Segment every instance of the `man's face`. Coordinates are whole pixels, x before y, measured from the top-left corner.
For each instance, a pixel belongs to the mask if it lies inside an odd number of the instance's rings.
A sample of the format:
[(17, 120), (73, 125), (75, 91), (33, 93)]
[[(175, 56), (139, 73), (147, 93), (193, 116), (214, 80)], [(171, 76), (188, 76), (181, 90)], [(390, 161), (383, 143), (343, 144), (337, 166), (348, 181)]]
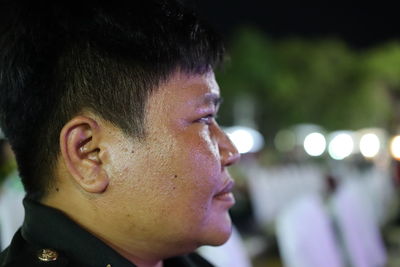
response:
[(235, 203), (230, 191), (233, 184), (226, 167), (236, 162), (239, 157), (237, 150), (219, 127), (215, 119), (218, 108), (220, 93), (213, 72), (202, 75), (189, 75), (178, 73), (172, 76), (170, 80), (153, 93), (149, 98), (145, 115), (147, 135), (143, 141), (137, 141), (124, 136), (118, 129), (114, 128), (109, 132), (110, 144), (108, 171), (111, 180), (103, 200), (98, 200), (112, 221), (108, 227), (113, 227), (123, 235), (132, 235), (132, 242), (145, 242), (151, 245), (168, 245), (175, 249), (191, 250), (203, 244), (218, 245), (224, 243), (229, 237), (231, 230), (231, 221), (227, 210)]

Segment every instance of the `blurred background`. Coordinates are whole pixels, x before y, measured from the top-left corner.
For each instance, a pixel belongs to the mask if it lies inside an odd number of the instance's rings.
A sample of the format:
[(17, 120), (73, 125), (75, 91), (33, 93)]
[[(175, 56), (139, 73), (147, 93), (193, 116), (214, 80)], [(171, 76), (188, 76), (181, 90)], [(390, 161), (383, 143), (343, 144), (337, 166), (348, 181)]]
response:
[[(369, 6), (342, 6), (330, 4), (308, 7), (286, 3), (271, 3), (263, 1), (202, 1), (194, 4), (206, 20), (224, 36), (229, 57), (223, 69), (216, 72), (224, 100), (218, 119), (242, 153), (242, 161), (230, 170), (238, 183), (235, 194), (237, 202), (231, 213), (240, 239), (227, 244), (228, 257), (221, 256), (218, 266), (268, 266), (307, 267), (352, 266), (357, 267), (400, 266), (399, 162), (400, 153), (400, 35), (395, 8), (384, 4)], [(211, 249), (203, 249), (216, 258)]]
[[(225, 39), (229, 56), (224, 68), (216, 72), (224, 100), (218, 120), (243, 155), (241, 162), (230, 169), (237, 185), (234, 193), (237, 203), (231, 212), (235, 228), (233, 236), (226, 245), (218, 248), (204, 247), (199, 251), (218, 266), (229, 267), (265, 266), (270, 267), (363, 267), (400, 266), (400, 208), (398, 195), (400, 182), (400, 33), (394, 7), (385, 6), (341, 7), (327, 4), (323, 7), (296, 7), (287, 3), (273, 4), (262, 1), (197, 0), (192, 3), (199, 12)], [(4, 248), (23, 215), (17, 213), (23, 192), (18, 180), (15, 163), (7, 143), (0, 134), (0, 248)]]

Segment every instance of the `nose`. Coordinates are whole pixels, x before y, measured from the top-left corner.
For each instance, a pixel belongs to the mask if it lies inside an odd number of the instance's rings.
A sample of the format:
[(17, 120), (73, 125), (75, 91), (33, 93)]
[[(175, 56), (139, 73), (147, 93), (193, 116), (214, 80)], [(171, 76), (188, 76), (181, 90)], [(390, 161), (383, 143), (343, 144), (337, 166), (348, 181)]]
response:
[(217, 134), (218, 138), (217, 138), (221, 161), (222, 166), (225, 167), (230, 166), (237, 163), (240, 159), (240, 154), (235, 146), (225, 132), (218, 126), (217, 127)]

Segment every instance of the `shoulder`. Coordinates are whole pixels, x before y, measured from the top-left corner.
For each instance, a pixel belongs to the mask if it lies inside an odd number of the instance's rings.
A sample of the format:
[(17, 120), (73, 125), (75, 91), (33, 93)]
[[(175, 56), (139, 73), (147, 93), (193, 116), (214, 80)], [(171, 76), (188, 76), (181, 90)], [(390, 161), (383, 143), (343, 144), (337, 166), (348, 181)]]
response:
[(10, 245), (7, 249), (0, 253), (0, 267), (24, 267), (28, 266), (33, 267), (41, 267), (46, 266), (59, 267), (76, 266), (69, 262), (66, 257), (60, 254), (56, 251), (49, 248), (41, 248), (38, 246), (29, 243), (24, 240), (19, 230), (15, 235)]

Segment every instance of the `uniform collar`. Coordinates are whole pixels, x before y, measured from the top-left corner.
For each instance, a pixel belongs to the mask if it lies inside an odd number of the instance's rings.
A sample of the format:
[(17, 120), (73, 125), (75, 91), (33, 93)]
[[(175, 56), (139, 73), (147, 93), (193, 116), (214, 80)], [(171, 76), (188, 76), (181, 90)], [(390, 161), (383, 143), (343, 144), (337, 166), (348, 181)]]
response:
[[(49, 207), (28, 199), (24, 199), (23, 203), (25, 208), (25, 219), (22, 228), (22, 235), (29, 243), (37, 245), (39, 249), (47, 248), (55, 250), (70, 261), (89, 266), (104, 267), (108, 266), (129, 267), (135, 266), (96, 237), (82, 228), (59, 210)], [(196, 261), (205, 261), (197, 255), (190, 255), (192, 256), (176, 257), (164, 261), (164, 266), (197, 266)], [(206, 263), (206, 266), (212, 266)]]
[(65, 255), (67, 259), (81, 263), (85, 266), (107, 266), (108, 263), (110, 266), (133, 267), (133, 264), (121, 256), (93, 235), (83, 229), (60, 211), (56, 209), (49, 207), (28, 199), (24, 199), (23, 203), (25, 208), (25, 219), (22, 228), (22, 236), (29, 242), (45, 248), (53, 249)]

